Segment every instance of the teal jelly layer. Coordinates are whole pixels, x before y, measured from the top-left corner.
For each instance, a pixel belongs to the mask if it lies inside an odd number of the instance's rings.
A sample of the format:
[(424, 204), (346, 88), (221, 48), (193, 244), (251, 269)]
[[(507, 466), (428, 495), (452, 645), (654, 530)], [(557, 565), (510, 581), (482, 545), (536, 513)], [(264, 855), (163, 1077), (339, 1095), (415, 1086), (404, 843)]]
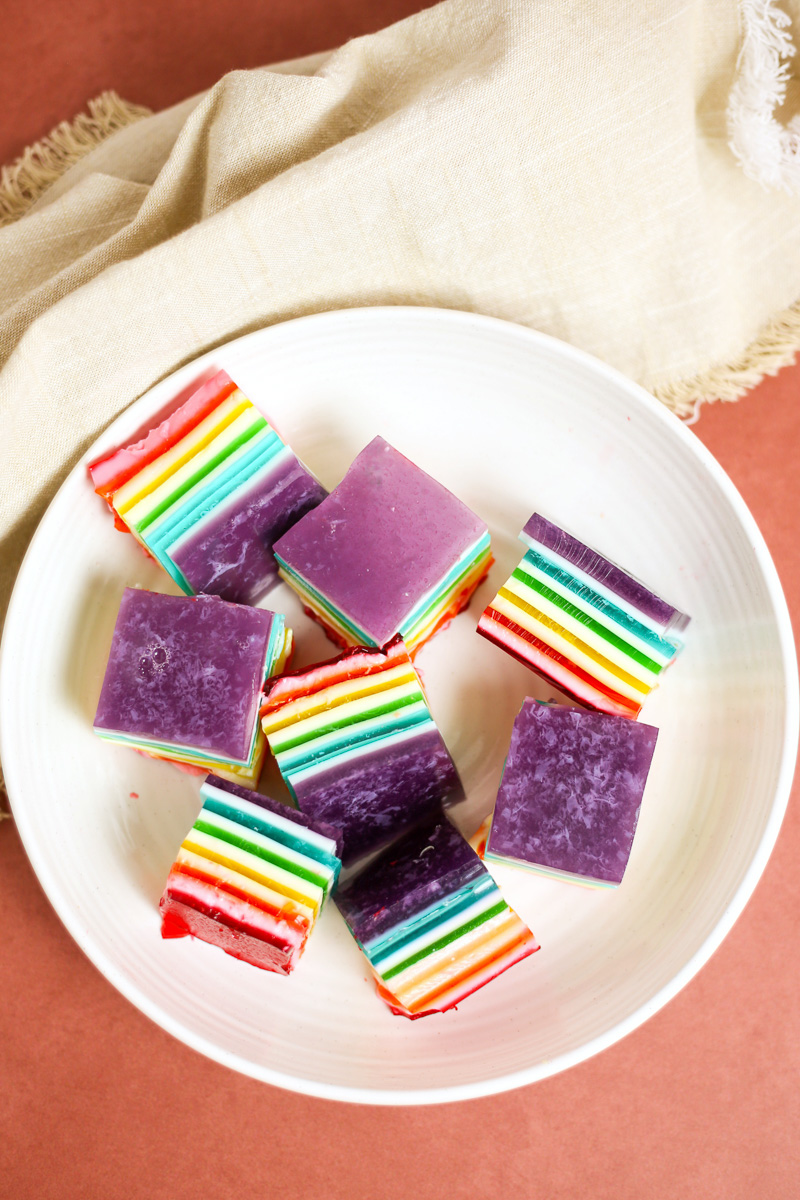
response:
[(211, 749), (206, 750), (177, 743), (167, 743), (143, 737), (135, 738), (120, 732), (113, 732), (106, 730), (99, 730), (95, 728), (95, 732), (104, 740), (142, 750), (163, 757), (170, 758), (178, 756), (188, 763), (203, 766), (208, 763), (215, 763), (232, 767), (247, 769), (253, 766), (256, 734), (254, 734), (248, 759), (235, 759), (219, 753)]
[(466, 884), (428, 911), (423, 921), (419, 914), (412, 922), (404, 922), (392, 932), (394, 936), (383, 940), (379, 948), (371, 946), (366, 952), (371, 964), (381, 978), (388, 981), (427, 957), (447, 948), (507, 909), (507, 905), (493, 880), (487, 873), (479, 881)]
[[(320, 872), (318, 863), (307, 865), (285, 856), (273, 846), (267, 846), (246, 836), (244, 829), (235, 816), (230, 819), (244, 832), (240, 834), (221, 826), (212, 821), (204, 820), (204, 814), (212, 815), (205, 805), (194, 824), (193, 829), (235, 847), (318, 887), (327, 896), (330, 887), (331, 879), (329, 872)], [(271, 835), (267, 833), (262, 835), (271, 840)]]
[(413, 642), (415, 632), (424, 628), (439, 610), (448, 606), (444, 603), (451, 593), (455, 594), (481, 557), (488, 555), (491, 548), (491, 541), (488, 530), (479, 540), (466, 550), (438, 584), (417, 603), (402, 623), (400, 632), (404, 639)]
[(685, 644), (675, 632), (667, 636), (667, 631), (642, 613), (631, 604), (629, 608), (612, 593), (606, 591), (593, 579), (553, 552), (528, 538), (521, 538), (528, 547), (520, 568), (527, 560), (558, 584), (589, 604), (609, 619), (641, 639), (661, 658), (670, 662)]
[(302, 600), (307, 601), (309, 607), (315, 610), (333, 626), (341, 626), (351, 638), (354, 645), (377, 648), (377, 643), (362, 629), (356, 625), (335, 608), (314, 588), (275, 552), (275, 557), (283, 577), (297, 592)]
[(270, 427), (266, 425), (257, 430), (244, 449), (238, 446), (224, 466), (203, 480), (163, 513), (158, 521), (138, 531), (148, 548), (186, 594), (193, 594), (193, 590), (178, 566), (174, 562), (170, 554), (179, 549), (183, 537), (197, 534), (203, 523), (216, 519), (221, 506), (234, 508), (238, 502), (245, 501), (249, 493), (272, 474), (277, 474), (286, 463), (295, 461), (293, 453)]
[(238, 807), (241, 802), (237, 797), (232, 803), (225, 803), (221, 798), (230, 794), (205, 785), (201, 789), (204, 810), (236, 822), (245, 828), (268, 837), (289, 849), (310, 859), (330, 872), (334, 882), (337, 878), (342, 864), (335, 854), (327, 850), (300, 825), (295, 826), (290, 821), (280, 822), (267, 810), (256, 812), (252, 810), (258, 806)]
[(555, 560), (538, 551), (529, 548), (514, 574), (538, 591), (542, 585), (533, 577), (528, 575), (524, 569), (526, 563), (548, 576), (558, 587), (574, 595), (580, 602), (591, 607), (609, 623), (623, 629), (649, 647), (665, 665), (675, 657), (676, 647), (673, 642), (661, 636), (650, 627), (637, 620), (621, 608), (574, 576), (569, 569), (561, 567)]
[(458, 887), (441, 899), (421, 910), (411, 918), (400, 922), (377, 937), (358, 943), (375, 965), (389, 956), (451, 917), (456, 916), (482, 898), (499, 891), (492, 877), (486, 870), (481, 868), (477, 876)]
[(294, 799), (297, 799), (293, 783), (299, 783), (313, 777), (318, 772), (325, 771), (338, 764), (340, 758), (348, 761), (378, 753), (384, 753), (389, 749), (426, 733), (433, 724), (431, 719), (431, 726), (425, 722), (397, 730), (382, 733), (357, 746), (351, 747), (345, 754), (311, 762), (303, 768), (292, 771), (282, 771), (284, 780)]
[(424, 727), (436, 728), (424, 701), (420, 698), (407, 706), (393, 708), (388, 712), (349, 724), (341, 729), (304, 743), (293, 750), (278, 752), (275, 756), (282, 773), (296, 774), (311, 766), (329, 765), (332, 760), (363, 752), (373, 744), (393, 734), (420, 730)]

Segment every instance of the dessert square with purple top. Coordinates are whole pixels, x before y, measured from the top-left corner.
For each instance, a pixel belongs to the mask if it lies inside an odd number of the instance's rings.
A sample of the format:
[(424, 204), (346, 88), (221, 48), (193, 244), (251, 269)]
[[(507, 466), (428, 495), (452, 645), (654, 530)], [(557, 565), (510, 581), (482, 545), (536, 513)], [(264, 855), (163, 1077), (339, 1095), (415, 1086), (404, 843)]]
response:
[(297, 963), (319, 914), (337, 880), (340, 868), (338, 831), (316, 823), (300, 813), (265, 796), (212, 775), (201, 786), (202, 809), (178, 851), (160, 903), (163, 938), (196, 937), (260, 968), (288, 975)]
[(374, 850), (463, 798), (463, 789), (455, 767), (429, 709), (419, 677), (400, 638), (382, 650), (363, 648), (352, 649), (335, 659), (280, 677), (267, 686), (262, 711), (262, 726), (287, 786), (303, 812), (343, 830), (343, 859), (347, 864)]
[(172, 596), (126, 587), (121, 602), (93, 728), (103, 739), (132, 747), (148, 755), (181, 763), (203, 772), (212, 771), (249, 781), (257, 779), (266, 746), (257, 717), (265, 679), (285, 665), (293, 640), (282, 615), (226, 602), (214, 597)]
[(621, 717), (543, 703), (527, 698), (516, 718), (485, 851), (486, 860), (511, 861), (545, 874), (589, 885), (611, 887), (619, 885), (627, 865), (658, 733), (656, 728)]
[(615, 564), (538, 514), (532, 516), (519, 536), (529, 549), (520, 563), (481, 616), (477, 631), (571, 696), (597, 710), (636, 718), (644, 701), (683, 646), (683, 633), (690, 619)]
[(315, 509), (303, 518), (273, 546), (282, 577), (297, 591), (308, 611), (320, 622), (337, 645), (383, 647), (399, 633), (411, 654), (465, 606), (492, 563), (488, 526), (443, 486), (378, 436), (355, 459), (339, 486)]
[(412, 832), (386, 850), (336, 893), (335, 902), (371, 966), (379, 994), (395, 1014), (413, 1019), (454, 1007), (470, 994), (539, 948), (532, 934), (514, 911), (509, 908), (493, 879), (469, 844), (445, 818)]

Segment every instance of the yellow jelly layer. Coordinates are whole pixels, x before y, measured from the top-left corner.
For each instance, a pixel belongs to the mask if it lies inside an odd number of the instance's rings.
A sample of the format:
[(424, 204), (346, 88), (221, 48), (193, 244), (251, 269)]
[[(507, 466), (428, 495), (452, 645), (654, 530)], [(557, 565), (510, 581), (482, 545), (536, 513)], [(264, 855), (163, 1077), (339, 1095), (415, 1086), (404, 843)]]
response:
[[(315, 909), (312, 905), (290, 898), (254, 877), (205, 854), (199, 846), (197, 850), (190, 849), (185, 841), (177, 853), (176, 863), (187, 866), (225, 884), (233, 886), (261, 901), (289, 915), (301, 915), (312, 925), (315, 918)], [(268, 879), (268, 871), (264, 878)]]
[(173, 446), (146, 465), (114, 493), (114, 507), (121, 516), (125, 516), (128, 511), (200, 452), (242, 412), (252, 407), (249, 400), (237, 389)]
[(324, 901), (324, 891), (316, 885), (299, 877), (256, 855), (197, 829), (193, 828), (183, 843), (184, 849), (239, 873), (312, 910), (315, 917)]
[(569, 661), (582, 668), (595, 678), (639, 705), (652, 688), (639, 680), (604, 656), (596, 652), (583, 641), (506, 589), (502, 588), (492, 602), (492, 607), (539, 638), (561, 654)]
[(300, 720), (306, 720), (353, 701), (358, 697), (372, 695), (406, 683), (418, 684), (416, 673), (409, 662), (399, 666), (325, 686), (307, 695), (283, 704), (272, 713), (267, 710), (262, 719), (262, 728), (266, 734), (270, 735)]
[(530, 940), (530, 932), (511, 908), (483, 924), (456, 942), (429, 956), (392, 979), (388, 986), (400, 1002), (411, 1011), (423, 1008), (440, 992), (455, 983), (463, 981), (466, 991), (470, 977), (480, 972), (484, 966), (520, 941)]

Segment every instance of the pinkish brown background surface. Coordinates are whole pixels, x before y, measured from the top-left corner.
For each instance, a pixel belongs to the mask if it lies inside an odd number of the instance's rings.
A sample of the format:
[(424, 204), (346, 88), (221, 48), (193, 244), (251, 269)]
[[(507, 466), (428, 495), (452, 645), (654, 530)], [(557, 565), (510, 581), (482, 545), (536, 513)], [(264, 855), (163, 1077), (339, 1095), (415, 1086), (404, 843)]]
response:
[[(249, 1080), (202, 1058), (151, 1023), (107, 984), (62, 928), (32, 873), (12, 821), (0, 823), (0, 1196), (21, 1200), (265, 1198), (348, 1200), (504, 1200), (515, 1195), (526, 1200), (663, 1200), (789, 1200), (800, 1195), (800, 1033), (797, 871), (800, 836), (797, 782), (777, 847), (753, 898), (723, 946), (683, 992), (645, 1025), (603, 1054), (557, 1077), (490, 1099), (415, 1109), (374, 1109), (305, 1098)], [(158, 109), (211, 85), (229, 68), (256, 66), (330, 47), (425, 7), (414, 0), (216, 0), (83, 0), (0, 3), (0, 162), (10, 161), (24, 146), (85, 107), (87, 99), (110, 87), (129, 99)], [(800, 620), (800, 480), (795, 457), (800, 445), (800, 368), (793, 366), (734, 405), (708, 405), (694, 430), (731, 476), (757, 519), (781, 575), (796, 631)]]

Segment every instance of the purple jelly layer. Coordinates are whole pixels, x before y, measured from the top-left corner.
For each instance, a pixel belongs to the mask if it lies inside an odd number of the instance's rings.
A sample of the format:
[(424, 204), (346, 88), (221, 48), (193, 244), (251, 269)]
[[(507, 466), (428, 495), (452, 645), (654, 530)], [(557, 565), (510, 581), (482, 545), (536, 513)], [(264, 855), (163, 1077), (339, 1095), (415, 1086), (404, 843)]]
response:
[(487, 872), (483, 863), (461, 835), (446, 818), (412, 832), (388, 848), (345, 886), (339, 888), (334, 898), (353, 935), (363, 944), (410, 919)]
[(551, 550), (619, 596), (652, 620), (673, 631), (680, 632), (691, 622), (689, 617), (664, 601), (629, 574), (539, 514), (533, 514), (523, 529), (522, 537)]
[(447, 489), (399, 453), (381, 437), (376, 437), (356, 458), (338, 487), (275, 544), (276, 553), (306, 582), (381, 646), (393, 637), (417, 602), (438, 584), (462, 554), (488, 531), (486, 525)]
[(95, 720), (95, 728), (133, 737), (181, 745), (238, 761), (247, 761), (257, 718), (273, 612), (231, 604), (214, 597), (171, 596), (127, 587), (123, 594)]
[(298, 807), (313, 818), (342, 830), (342, 862), (348, 864), (385, 845), (411, 828), (432, 817), (440, 815), (444, 806), (457, 802), (463, 798), (463, 788), (454, 764), (438, 731), (430, 729), (387, 748), (378, 747), (300, 780), (291, 780)]
[(627, 864), (658, 733), (656, 728), (620, 717), (525, 700), (515, 721), (508, 755), (494, 811), (487, 852), (610, 883), (620, 883)]
[(328, 493), (297, 459), (293, 458), (244, 493), (238, 492), (235, 502), (226, 506), (194, 533), (181, 540), (171, 557), (195, 592), (213, 593), (224, 599), (246, 604), (256, 604), (277, 581), (277, 567), (271, 546), (302, 517), (324, 499)]
[(323, 821), (314, 820), (306, 814), (285, 804), (237, 784), (214, 775), (208, 775), (204, 782), (208, 785), (247, 801), (296, 824), (329, 839), (335, 843), (337, 855), (340, 855), (342, 839), (341, 830)]

